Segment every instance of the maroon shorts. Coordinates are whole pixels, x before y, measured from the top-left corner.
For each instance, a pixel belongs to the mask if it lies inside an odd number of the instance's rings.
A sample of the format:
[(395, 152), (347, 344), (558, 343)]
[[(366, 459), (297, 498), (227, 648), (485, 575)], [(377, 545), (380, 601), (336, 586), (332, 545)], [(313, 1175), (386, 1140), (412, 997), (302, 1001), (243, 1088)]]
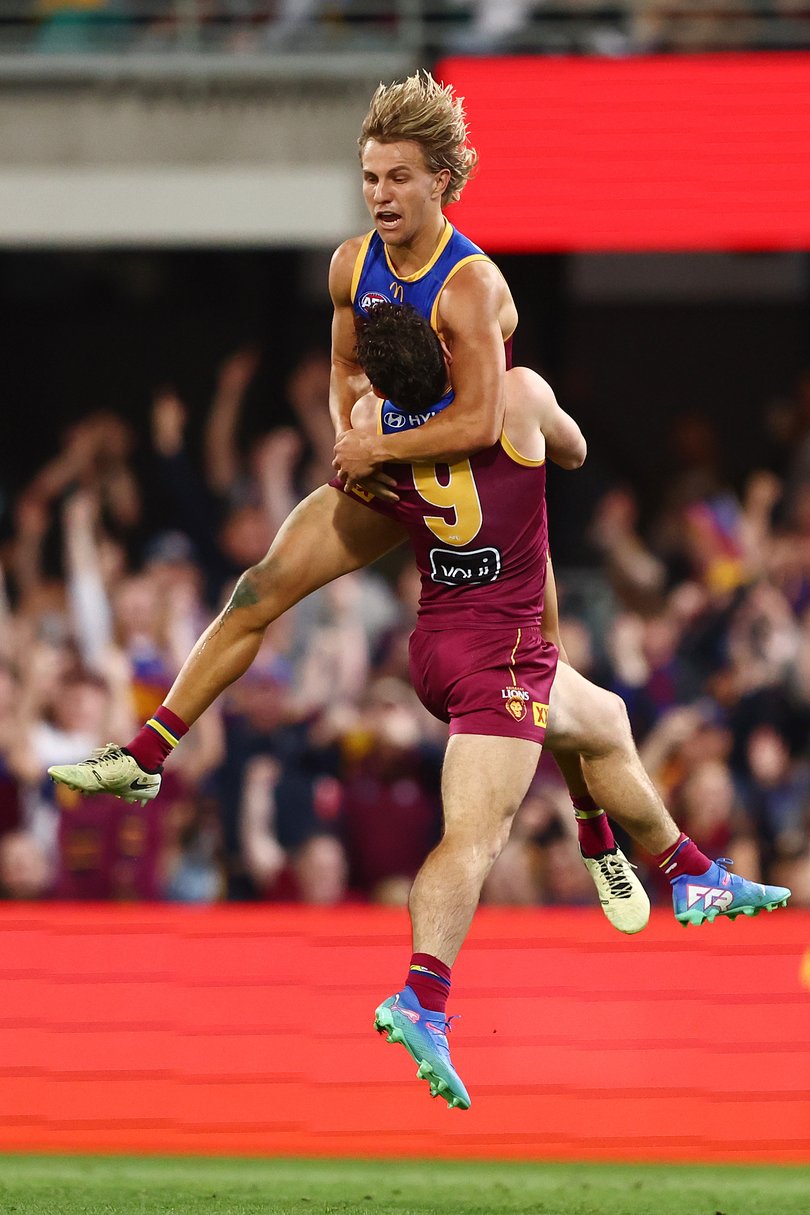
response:
[(520, 627), (486, 628), (463, 627), (434, 631), (417, 627), (410, 639), (410, 669), (413, 685), (420, 699), (433, 715), (450, 724), (450, 733), (475, 734), (527, 739), (542, 744), (545, 736), (549, 699), (556, 672), (558, 653), (557, 646), (544, 640), (536, 623)]

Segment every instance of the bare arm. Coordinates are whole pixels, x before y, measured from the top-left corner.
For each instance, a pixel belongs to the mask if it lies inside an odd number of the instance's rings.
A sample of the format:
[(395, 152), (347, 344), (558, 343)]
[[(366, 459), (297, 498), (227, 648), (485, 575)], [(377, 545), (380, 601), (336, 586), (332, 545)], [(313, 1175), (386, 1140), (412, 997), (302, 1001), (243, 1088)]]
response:
[(546, 578), (544, 592), (544, 605), (541, 624), (541, 631), (544, 639), (557, 646), (562, 660), (567, 662), (567, 655), (564, 649), (560, 633), (559, 616), (559, 606), (556, 585), (556, 581), (550, 555), (547, 555)]
[(73, 627), (83, 661), (90, 668), (103, 673), (104, 657), (112, 641), (113, 627), (111, 610), (101, 571), (101, 564), (96, 537), (96, 529), (99, 507), (97, 494), (88, 489), (80, 489), (69, 498), (63, 508), (64, 560), (67, 577), (67, 591)]
[(246, 347), (235, 352), (224, 361), (219, 370), (216, 390), (205, 427), (204, 442), (206, 473), (208, 485), (217, 494), (224, 495), (232, 488), (238, 475), (240, 464), (237, 443), (237, 431), (241, 419), (246, 391), (256, 371), (259, 360), (258, 352), (254, 348)]
[(332, 361), (329, 406), (336, 435), (351, 428), (351, 411), (356, 401), (369, 390), (370, 385), (356, 359), (355, 340), (355, 323), (351, 292), (351, 284), (354, 265), (363, 238), (358, 237), (345, 242), (334, 253), (330, 267), (329, 287), (334, 309), (332, 327)]
[(575, 469), (581, 467), (587, 455), (587, 444), (579, 426), (574, 419), (560, 407), (550, 386), (545, 381), (540, 380), (543, 390), (540, 397), (540, 423), (545, 439), (547, 457), (556, 464), (565, 469)]
[(256, 756), (245, 766), (240, 803), (240, 843), (249, 874), (258, 885), (264, 888), (271, 885), (286, 863), (286, 855), (278, 842), (275, 832), (275, 790), (280, 774), (280, 767), (274, 760), (266, 756)]
[(352, 480), (361, 479), (381, 464), (440, 461), (452, 463), (493, 444), (500, 435), (503, 421), (505, 358), (500, 316), (506, 290), (503, 278), (495, 266), (488, 262), (473, 262), (459, 271), (441, 294), (438, 315), (438, 325), (452, 355), (451, 375), (456, 397), (452, 410), (444, 411), (419, 428), (393, 435), (360, 436), (351, 431), (340, 434), (336, 448), (336, 466)]

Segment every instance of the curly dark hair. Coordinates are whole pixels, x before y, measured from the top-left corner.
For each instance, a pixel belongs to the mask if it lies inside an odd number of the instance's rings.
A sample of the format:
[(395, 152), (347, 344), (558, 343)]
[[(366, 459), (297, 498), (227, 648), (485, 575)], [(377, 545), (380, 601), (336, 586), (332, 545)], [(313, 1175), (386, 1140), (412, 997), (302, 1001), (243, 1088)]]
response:
[(439, 340), (426, 318), (409, 305), (382, 302), (370, 306), (366, 318), (359, 320), (356, 343), (357, 359), (374, 387), (400, 408), (421, 412), (431, 407), (443, 396), (448, 384), (448, 376), (443, 353)]

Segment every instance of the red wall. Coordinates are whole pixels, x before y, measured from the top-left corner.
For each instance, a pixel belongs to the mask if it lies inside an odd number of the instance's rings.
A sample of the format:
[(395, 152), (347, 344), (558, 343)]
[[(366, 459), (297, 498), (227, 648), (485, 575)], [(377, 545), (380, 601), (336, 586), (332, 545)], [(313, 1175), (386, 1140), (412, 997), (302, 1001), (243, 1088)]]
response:
[(482, 157), (479, 174), (449, 216), (489, 252), (564, 250), (803, 249), (810, 247), (810, 54), (781, 54), (657, 57), (622, 60), (531, 58), (449, 59), (439, 64), (435, 73), (465, 96), (472, 141)]
[(616, 935), (597, 911), (482, 911), (455, 971), (453, 1055), (474, 1099), (468, 1114), (431, 1101), (408, 1056), (370, 1031), (375, 1003), (399, 985), (409, 956), (405, 913), (374, 909), (103, 907), (5, 905), (0, 914), (0, 1149), (106, 1150), (319, 1155), (789, 1161), (810, 1161), (810, 913), (789, 912), (683, 930), (662, 910), (640, 938)]

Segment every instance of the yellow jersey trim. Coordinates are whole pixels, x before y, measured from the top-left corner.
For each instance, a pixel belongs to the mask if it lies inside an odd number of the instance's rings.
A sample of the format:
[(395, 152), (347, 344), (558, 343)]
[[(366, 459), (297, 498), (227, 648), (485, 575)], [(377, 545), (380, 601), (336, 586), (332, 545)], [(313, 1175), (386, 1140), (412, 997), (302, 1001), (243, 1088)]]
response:
[(383, 435), (382, 410), (384, 402), (382, 399), (378, 398), (377, 407), (377, 429), (376, 431), (378, 435)]
[(374, 234), (373, 230), (365, 235), (362, 242), (354, 263), (351, 285), (351, 301), (354, 303), (360, 279), (371, 240)]
[(469, 263), (477, 261), (492, 261), (487, 255), (479, 253), (470, 255), (462, 259), (454, 265), (441, 285), (437, 293), (432, 306), (430, 320), (431, 327), (438, 332), (437, 325), (437, 318), (439, 302), (442, 293), (447, 285), (457, 272)]
[(541, 467), (545, 462), (545, 458), (538, 460), (532, 460), (520, 454), (510, 441), (504, 430), (501, 434), (501, 445), (506, 454), (515, 462), (522, 466), (531, 467)]
[(408, 283), (417, 281), (426, 275), (432, 268), (445, 249), (454, 231), (453, 227), (445, 217), (445, 229), (434, 252), (427, 264), (411, 275), (405, 276), (398, 274), (391, 261), (387, 246), (384, 247), (386, 261), (389, 269), (400, 282)]

